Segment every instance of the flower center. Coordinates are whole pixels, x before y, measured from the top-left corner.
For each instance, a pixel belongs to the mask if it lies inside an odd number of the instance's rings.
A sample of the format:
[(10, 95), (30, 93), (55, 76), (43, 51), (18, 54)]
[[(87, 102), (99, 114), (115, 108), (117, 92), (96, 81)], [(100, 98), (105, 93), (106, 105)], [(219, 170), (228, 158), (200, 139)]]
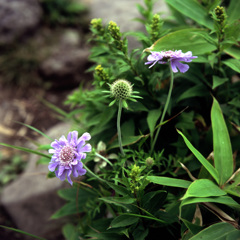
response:
[(75, 152), (73, 147), (71, 146), (64, 146), (61, 150), (59, 154), (59, 158), (62, 165), (68, 165), (72, 160), (73, 162), (73, 160), (75, 156)]

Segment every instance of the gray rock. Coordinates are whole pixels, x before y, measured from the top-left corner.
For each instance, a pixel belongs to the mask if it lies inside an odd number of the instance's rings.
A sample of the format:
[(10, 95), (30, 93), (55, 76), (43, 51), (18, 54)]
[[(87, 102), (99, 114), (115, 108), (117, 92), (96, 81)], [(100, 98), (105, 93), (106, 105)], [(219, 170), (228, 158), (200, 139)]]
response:
[(42, 12), (41, 8), (39, 4), (38, 0), (0, 0), (0, 20), (1, 18), (0, 25), (0, 44), (7, 44), (12, 42), (22, 36), (29, 31), (33, 30), (38, 25), (41, 18)]
[[(29, 159), (29, 163), (25, 172), (16, 180), (4, 188), (0, 201), (1, 204), (9, 214), (18, 228), (29, 233), (49, 239), (55, 239), (61, 232), (62, 219), (58, 220), (51, 220), (50, 217), (55, 212), (65, 203), (57, 194), (58, 190), (64, 187), (70, 187), (70, 184), (61, 181), (57, 178), (47, 179), (46, 175), (48, 172), (48, 165), (35, 165), (39, 157), (35, 155), (30, 155)], [(65, 123), (61, 123), (50, 129), (46, 134), (54, 139), (59, 137), (64, 134), (66, 135), (71, 126)], [(41, 138), (38, 142), (42, 144), (49, 144), (49, 140), (45, 138)]]
[(56, 52), (55, 52), (42, 62), (40, 68), (40, 72), (44, 79), (50, 81), (52, 85), (52, 88), (66, 88), (70, 89), (78, 86), (80, 82), (84, 80), (85, 75), (87, 79), (87, 74), (84, 73), (87, 67), (88, 62), (89, 50), (87, 49), (83, 49), (75, 47), (65, 47), (65, 44), (64, 47), (59, 47)]

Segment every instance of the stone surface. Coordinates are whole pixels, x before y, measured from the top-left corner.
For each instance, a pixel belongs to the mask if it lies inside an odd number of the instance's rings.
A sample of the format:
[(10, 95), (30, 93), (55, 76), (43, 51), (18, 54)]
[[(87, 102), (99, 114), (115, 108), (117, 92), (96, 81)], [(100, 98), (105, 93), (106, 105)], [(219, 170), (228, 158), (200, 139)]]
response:
[(70, 89), (78, 86), (81, 81), (84, 77), (85, 71), (87, 67), (89, 53), (88, 49), (84, 49), (73, 47), (59, 47), (57, 51), (55, 52), (42, 62), (40, 68), (40, 72), (44, 79), (50, 81), (52, 85), (52, 87), (56, 87), (60, 88), (64, 87)]
[[(70, 186), (67, 182), (61, 182), (58, 178), (47, 179), (46, 176), (48, 169), (47, 165), (35, 165), (39, 157), (35, 155), (31, 155), (29, 158), (29, 163), (25, 171), (17, 180), (5, 187), (1, 195), (1, 204), (9, 214), (18, 228), (22, 230), (38, 236), (45, 237), (48, 239), (59, 239), (55, 237), (62, 233), (60, 229), (63, 220), (50, 220), (51, 215), (61, 207), (65, 202), (56, 194), (59, 189)], [(60, 135), (68, 133), (70, 125), (65, 123), (60, 123), (49, 130), (46, 134), (54, 139), (60, 137)], [(49, 140), (45, 138), (41, 138), (38, 142), (42, 144), (49, 144)]]
[(0, 25), (0, 44), (8, 44), (19, 38), (24, 34), (35, 29), (39, 23), (42, 15), (42, 11), (38, 0), (0, 0), (0, 20), (1, 18)]

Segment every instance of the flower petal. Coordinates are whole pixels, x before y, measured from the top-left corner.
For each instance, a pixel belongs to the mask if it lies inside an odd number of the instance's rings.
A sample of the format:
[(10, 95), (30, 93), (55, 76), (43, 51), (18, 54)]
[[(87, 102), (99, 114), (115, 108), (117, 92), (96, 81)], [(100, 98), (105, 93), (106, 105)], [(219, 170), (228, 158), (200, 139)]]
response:
[(81, 152), (91, 152), (92, 148), (90, 144), (87, 144), (78, 150)]
[(70, 142), (74, 143), (74, 147), (75, 146), (77, 145), (78, 137), (78, 132), (77, 131), (73, 131), (72, 134), (72, 141)]
[(55, 171), (55, 170), (59, 163), (57, 162), (50, 162), (48, 168), (50, 172), (51, 170), (51, 172)]
[(171, 61), (171, 65), (173, 72), (178, 72), (177, 68), (181, 71), (179, 72), (186, 73), (184, 72), (188, 71), (189, 67), (187, 64), (180, 63), (180, 62), (176, 60), (174, 61), (175, 60)]
[(67, 178), (68, 182), (72, 185), (73, 183), (70, 177), (70, 176), (72, 172), (72, 170), (68, 170), (67, 174)]
[(65, 166), (62, 166), (60, 165), (58, 173), (58, 176), (61, 176), (63, 173), (65, 169)]

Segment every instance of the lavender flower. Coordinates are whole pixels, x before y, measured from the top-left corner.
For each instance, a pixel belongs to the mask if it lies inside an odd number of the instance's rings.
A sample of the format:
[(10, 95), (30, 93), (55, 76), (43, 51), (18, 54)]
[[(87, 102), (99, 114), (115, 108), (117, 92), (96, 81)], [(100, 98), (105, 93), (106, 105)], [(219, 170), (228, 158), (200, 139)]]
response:
[(178, 72), (178, 68), (180, 71), (180, 72), (184, 73), (189, 70), (189, 66), (186, 64), (181, 63), (180, 61), (186, 62), (190, 62), (193, 60), (190, 60), (198, 57), (196, 56), (192, 56), (192, 52), (191, 51), (185, 52), (187, 53), (182, 53), (182, 50), (178, 50), (174, 51), (168, 50), (170, 51), (166, 51), (156, 52), (154, 51), (150, 53), (152, 54), (148, 56), (147, 60), (149, 61), (144, 64), (151, 64), (150, 68), (156, 64), (156, 63), (163, 64), (164, 64), (170, 61), (171, 66), (172, 70), (174, 73)]
[(90, 133), (85, 133), (78, 139), (78, 131), (73, 131), (68, 133), (67, 140), (64, 135), (58, 140), (56, 140), (50, 144), (54, 149), (49, 149), (49, 153), (52, 153), (53, 155), (48, 167), (51, 172), (55, 171), (56, 176), (62, 181), (64, 181), (67, 175), (68, 182), (72, 185), (73, 183), (70, 177), (71, 173), (75, 177), (85, 175), (86, 171), (83, 167), (81, 160), (86, 158), (86, 153), (91, 151), (91, 144), (85, 144), (85, 142), (91, 139)]

